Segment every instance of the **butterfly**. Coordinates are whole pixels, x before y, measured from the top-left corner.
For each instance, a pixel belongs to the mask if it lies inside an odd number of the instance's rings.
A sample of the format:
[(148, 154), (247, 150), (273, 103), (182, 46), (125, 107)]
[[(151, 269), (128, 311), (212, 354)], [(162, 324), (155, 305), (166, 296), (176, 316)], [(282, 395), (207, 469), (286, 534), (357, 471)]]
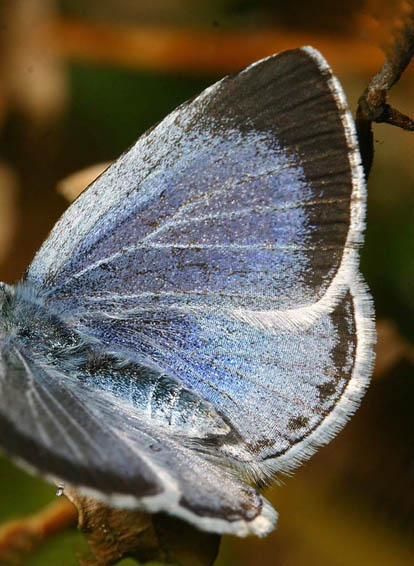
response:
[(357, 407), (370, 379), (375, 338), (372, 301), (359, 270), (358, 250), (363, 240), (366, 191), (354, 124), (341, 87), (323, 57), (310, 46), (270, 56), (217, 83), (179, 107), (142, 137), (79, 196), (58, 222), (18, 284), (0, 286), (0, 446), (15, 462), (53, 482), (73, 485), (81, 492), (116, 506), (173, 514), (209, 532), (264, 536), (274, 527), (278, 514), (259, 491), (280, 473), (289, 472), (337, 433)]

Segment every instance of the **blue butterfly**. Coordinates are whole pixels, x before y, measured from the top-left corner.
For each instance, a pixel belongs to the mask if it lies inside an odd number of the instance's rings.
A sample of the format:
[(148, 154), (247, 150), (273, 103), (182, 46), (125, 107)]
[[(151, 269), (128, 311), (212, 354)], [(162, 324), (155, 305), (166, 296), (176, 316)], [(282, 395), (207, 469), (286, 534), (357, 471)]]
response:
[(374, 326), (372, 300), (358, 270), (358, 251), (363, 239), (366, 192), (354, 124), (341, 88), (321, 54), (309, 46), (268, 57), (217, 83), (174, 111), (107, 169), (67, 210), (33, 260), (21, 283), (0, 286), (0, 446), (20, 465), (53, 481), (69, 484), (109, 504), (152, 512), (165, 511), (211, 532), (264, 535), (273, 528), (278, 514), (258, 491), (279, 473), (289, 471), (330, 440), (356, 409), (368, 383), (373, 361)]

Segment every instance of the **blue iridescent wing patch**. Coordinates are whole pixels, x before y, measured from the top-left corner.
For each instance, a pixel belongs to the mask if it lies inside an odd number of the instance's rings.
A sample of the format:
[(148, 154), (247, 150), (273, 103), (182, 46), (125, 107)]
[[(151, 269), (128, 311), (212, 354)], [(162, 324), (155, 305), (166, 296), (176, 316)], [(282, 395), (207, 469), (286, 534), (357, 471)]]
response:
[(143, 137), (98, 179), (68, 209), (34, 259), (22, 283), (2, 289), (0, 443), (7, 452), (50, 479), (65, 481), (112, 504), (172, 513), (210, 531), (263, 535), (273, 527), (277, 514), (253, 486), (267, 484), (278, 472), (289, 471), (337, 433), (355, 409), (368, 383), (373, 357), (374, 328), (371, 300), (358, 270), (358, 253), (364, 225), (365, 189), (353, 122), (341, 88), (320, 54), (310, 47), (271, 56), (218, 83), (179, 108)]

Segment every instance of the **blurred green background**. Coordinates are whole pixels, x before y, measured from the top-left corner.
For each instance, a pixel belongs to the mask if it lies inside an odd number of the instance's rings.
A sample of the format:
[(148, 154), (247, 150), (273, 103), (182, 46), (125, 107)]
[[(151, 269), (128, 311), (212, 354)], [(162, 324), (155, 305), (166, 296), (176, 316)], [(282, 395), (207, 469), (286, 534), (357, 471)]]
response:
[[(221, 77), (226, 64), (229, 72), (255, 59), (280, 49), (280, 44), (297, 41), (297, 45), (313, 42), (333, 65), (353, 109), (382, 56), (372, 45), (388, 45), (400, 3), (351, 0), (338, 6), (326, 0), (289, 2), (245, 0), (135, 0), (13, 0), (0, 3), (0, 280), (12, 282), (19, 278), (67, 203), (56, 191), (57, 182), (85, 166), (114, 159), (140, 135), (175, 107)], [(400, 566), (414, 564), (414, 449), (413, 420), (414, 388), (412, 361), (414, 294), (414, 135), (391, 127), (375, 126), (375, 158), (369, 186), (366, 244), (362, 252), (362, 269), (374, 296), (380, 333), (377, 368), (372, 384), (357, 414), (338, 437), (283, 483), (266, 492), (280, 514), (278, 529), (263, 540), (224, 537), (217, 566), (340, 566), (351, 565)], [(5, 460), (0, 460), (0, 522), (31, 514), (55, 498), (55, 488), (27, 475)], [(76, 554), (87, 549), (83, 537), (74, 530), (57, 535), (23, 562), (26, 566), (77, 565)], [(413, 116), (414, 74), (412, 64), (391, 95), (393, 106)], [(184, 47), (168, 50), (147, 61), (146, 53), (153, 53), (166, 33), (185, 34), (195, 29), (194, 50), (190, 39)], [(270, 29), (277, 40), (274, 48), (261, 53), (261, 42)], [(118, 45), (131, 28), (145, 39)], [(237, 43), (238, 33), (248, 33), (249, 40)], [(197, 32), (208, 37), (204, 51)], [(115, 63), (110, 53), (118, 52)], [(135, 564), (130, 559), (121, 565)]]

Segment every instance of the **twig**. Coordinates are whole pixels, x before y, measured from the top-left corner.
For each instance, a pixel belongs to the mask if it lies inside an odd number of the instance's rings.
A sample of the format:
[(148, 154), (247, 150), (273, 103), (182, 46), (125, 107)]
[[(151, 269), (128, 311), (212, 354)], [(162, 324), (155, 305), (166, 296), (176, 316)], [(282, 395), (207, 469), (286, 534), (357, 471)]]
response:
[(10, 566), (16, 563), (21, 556), (31, 552), (55, 534), (68, 528), (76, 526), (78, 514), (76, 508), (66, 498), (52, 503), (34, 515), (3, 524), (0, 528), (0, 566)]
[(409, 64), (414, 54), (414, 8), (411, 8), (410, 12), (405, 21), (403, 28), (396, 38), (395, 42), (380, 71), (372, 78), (363, 94), (359, 99), (356, 117), (356, 122), (362, 159), (366, 177), (368, 178), (373, 158), (373, 145), (372, 122), (385, 123), (399, 127), (409, 131), (414, 131), (414, 120), (395, 109), (387, 103), (388, 92), (399, 79)]
[(122, 557), (131, 556), (143, 563), (156, 560), (163, 563), (184, 566), (211, 566), (217, 556), (220, 540), (220, 536), (195, 529), (189, 524), (164, 514), (149, 515), (138, 511), (112, 508), (92, 499), (82, 496), (68, 486), (65, 486), (65, 497), (52, 503), (34, 515), (8, 522), (0, 526), (0, 566), (18, 566), (25, 557), (58, 533), (77, 526), (85, 536), (92, 553), (91, 557), (80, 557), (80, 564), (87, 566), (107, 566), (117, 563)]
[[(207, 73), (221, 74), (235, 71), (256, 60), (279, 51), (309, 44), (319, 49), (329, 61), (332, 67), (341, 73), (358, 71), (362, 73), (373, 73), (382, 62), (382, 53), (378, 47), (368, 45), (363, 40), (346, 36), (335, 36), (307, 31), (296, 32), (291, 30), (271, 28), (256, 30), (234, 30), (202, 27), (198, 28), (190, 27), (176, 28), (164, 26), (136, 25), (119, 25), (112, 23), (88, 22), (78, 19), (60, 18), (51, 23), (49, 30), (50, 49), (58, 53), (65, 58), (107, 64), (114, 64), (125, 67), (177, 72), (189, 72), (203, 76)], [(364, 57), (360, 58), (363, 50)]]

